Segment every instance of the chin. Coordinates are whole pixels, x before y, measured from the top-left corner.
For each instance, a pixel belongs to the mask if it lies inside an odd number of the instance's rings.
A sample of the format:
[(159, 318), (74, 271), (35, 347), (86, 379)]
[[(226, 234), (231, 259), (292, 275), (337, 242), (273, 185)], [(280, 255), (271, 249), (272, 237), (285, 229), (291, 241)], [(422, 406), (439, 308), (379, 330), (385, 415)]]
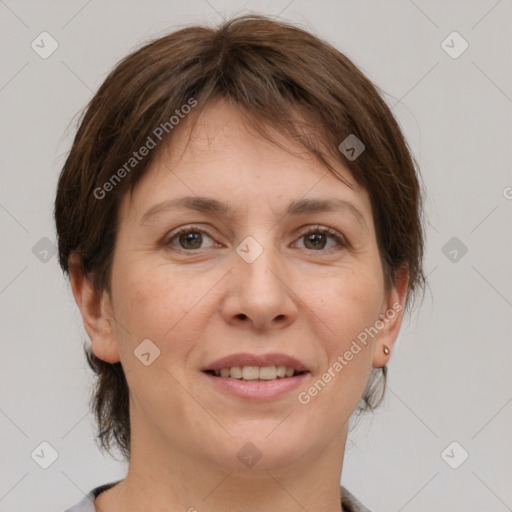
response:
[[(224, 436), (224, 440), (209, 445), (210, 449), (216, 446), (217, 448), (213, 456), (216, 462), (226, 467), (229, 471), (264, 470), (272, 470), (283, 469), (292, 464), (297, 463), (308, 453), (308, 446), (303, 442), (309, 438), (306, 432), (302, 433), (295, 429), (291, 432), (285, 429), (280, 431), (279, 422), (273, 421), (254, 422), (250, 430), (243, 427), (227, 429), (232, 436)], [(248, 423), (244, 422), (244, 426)]]

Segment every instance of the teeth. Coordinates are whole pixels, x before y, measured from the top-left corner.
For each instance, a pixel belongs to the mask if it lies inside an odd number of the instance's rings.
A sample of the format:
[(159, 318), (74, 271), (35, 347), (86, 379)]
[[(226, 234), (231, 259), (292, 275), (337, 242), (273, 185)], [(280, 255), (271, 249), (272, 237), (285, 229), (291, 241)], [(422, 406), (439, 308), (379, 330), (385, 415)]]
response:
[[(259, 379), (260, 369), (259, 367), (251, 366), (245, 366), (243, 367), (242, 368), (242, 378), (245, 380), (250, 380)], [(261, 369), (264, 370), (264, 368)]]
[(242, 377), (242, 368), (240, 367), (234, 367), (230, 369), (227, 370), (230, 370), (230, 375), (226, 375), (228, 376), (232, 376), (234, 378), (241, 379)]
[(215, 375), (222, 377), (228, 377), (247, 380), (274, 380), (277, 378), (293, 377), (295, 371), (293, 368), (282, 365), (277, 366), (268, 366), (264, 367), (252, 366), (236, 366), (228, 368), (223, 368), (219, 370), (215, 370)]
[(277, 377), (282, 378), (286, 376), (286, 366), (283, 366), (281, 365), (276, 367), (276, 371)]

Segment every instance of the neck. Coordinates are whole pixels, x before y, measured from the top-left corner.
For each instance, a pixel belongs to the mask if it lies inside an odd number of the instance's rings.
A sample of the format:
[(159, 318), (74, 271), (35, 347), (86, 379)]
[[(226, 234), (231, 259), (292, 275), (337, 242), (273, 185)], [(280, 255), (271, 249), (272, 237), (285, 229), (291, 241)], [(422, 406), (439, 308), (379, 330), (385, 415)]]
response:
[(119, 484), (99, 496), (95, 502), (97, 509), (106, 512), (121, 510), (128, 512), (148, 509), (159, 510), (163, 512), (180, 510), (192, 512), (203, 511), (213, 512), (240, 511), (264, 512), (277, 509), (281, 512), (341, 512), (340, 497), (340, 482), (346, 436), (346, 428), (314, 453), (308, 453), (288, 464), (276, 463), (268, 456), (265, 465), (262, 459), (251, 468), (241, 468), (241, 464), (235, 464), (231, 467), (220, 464), (218, 460), (211, 460), (185, 453), (177, 446), (170, 446), (167, 450), (162, 449), (162, 440), (151, 436), (144, 436), (140, 430), (132, 437), (131, 456), (127, 477)]

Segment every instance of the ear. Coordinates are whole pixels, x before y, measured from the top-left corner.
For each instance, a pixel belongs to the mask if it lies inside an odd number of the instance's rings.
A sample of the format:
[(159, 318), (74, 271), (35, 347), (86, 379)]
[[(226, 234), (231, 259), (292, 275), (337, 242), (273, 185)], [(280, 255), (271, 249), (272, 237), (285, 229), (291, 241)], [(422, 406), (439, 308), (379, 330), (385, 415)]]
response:
[(81, 263), (81, 259), (78, 255), (74, 254), (69, 257), (69, 268), (72, 291), (76, 302), (80, 310), (84, 322), (84, 326), (91, 340), (91, 348), (93, 353), (100, 359), (106, 362), (111, 363), (120, 362), (120, 357), (115, 340), (113, 326), (113, 318), (110, 297), (106, 291), (99, 291), (95, 290), (89, 278), (84, 275)]
[[(373, 367), (379, 368), (385, 366), (389, 361), (394, 345), (399, 333), (403, 318), (408, 281), (409, 276), (408, 267), (405, 265), (395, 272), (395, 283), (386, 296), (383, 305), (380, 316), (380, 323), (376, 323), (376, 327), (379, 327), (379, 332), (374, 346), (373, 361)], [(390, 353), (386, 353), (388, 348)]]

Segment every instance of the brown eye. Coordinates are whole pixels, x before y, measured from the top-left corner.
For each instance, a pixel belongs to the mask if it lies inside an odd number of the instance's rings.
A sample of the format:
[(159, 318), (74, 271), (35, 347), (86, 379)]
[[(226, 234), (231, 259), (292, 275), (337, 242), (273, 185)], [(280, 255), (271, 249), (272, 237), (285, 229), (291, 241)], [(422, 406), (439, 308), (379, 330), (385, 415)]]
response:
[(202, 234), (199, 232), (188, 232), (179, 236), (179, 241), (182, 248), (187, 249), (196, 249), (201, 247), (202, 241)]
[(211, 248), (217, 245), (214, 239), (204, 230), (194, 226), (188, 226), (168, 235), (162, 244), (169, 250), (194, 251)]
[(331, 229), (326, 227), (315, 227), (310, 229), (302, 234), (299, 240), (303, 241), (304, 247), (300, 247), (307, 249), (326, 252), (332, 249), (349, 247), (343, 236)]
[(323, 249), (326, 244), (326, 235), (322, 233), (313, 232), (304, 236), (305, 246), (309, 249)]

